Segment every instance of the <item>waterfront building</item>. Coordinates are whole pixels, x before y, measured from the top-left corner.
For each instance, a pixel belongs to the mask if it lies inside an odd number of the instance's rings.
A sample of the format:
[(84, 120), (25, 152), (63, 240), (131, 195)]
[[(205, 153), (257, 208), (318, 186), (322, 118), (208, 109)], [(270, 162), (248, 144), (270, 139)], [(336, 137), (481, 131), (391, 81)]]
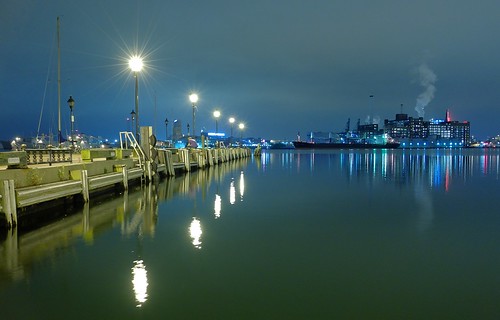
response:
[(376, 136), (382, 134), (383, 134), (383, 130), (379, 130), (379, 128), (378, 124), (368, 124), (360, 125), (358, 122), (358, 136), (364, 139), (372, 139)]
[(384, 123), (384, 128), (385, 132), (395, 139), (401, 142), (401, 147), (406, 148), (447, 147), (466, 147), (471, 145), (470, 122), (466, 121), (452, 121), (447, 110), (445, 119), (432, 119), (426, 122), (422, 117), (416, 118), (410, 117), (406, 114), (396, 114), (396, 118), (392, 120), (385, 119)]
[(176, 119), (173, 124), (173, 133), (172, 135), (173, 141), (177, 141), (182, 139), (183, 136), (182, 131), (182, 123), (181, 121)]

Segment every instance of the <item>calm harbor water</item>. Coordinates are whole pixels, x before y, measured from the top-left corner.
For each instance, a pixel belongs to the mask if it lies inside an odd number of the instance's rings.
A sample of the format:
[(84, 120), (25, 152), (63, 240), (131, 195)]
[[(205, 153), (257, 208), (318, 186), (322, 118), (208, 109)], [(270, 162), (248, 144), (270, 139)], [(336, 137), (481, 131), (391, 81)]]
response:
[(161, 181), (158, 185), (146, 185), (108, 199), (94, 202), (72, 215), (33, 231), (5, 234), (0, 241), (0, 319), (467, 319), (500, 319), (500, 152), (496, 150), (411, 150), (266, 151), (261, 158), (245, 159)]

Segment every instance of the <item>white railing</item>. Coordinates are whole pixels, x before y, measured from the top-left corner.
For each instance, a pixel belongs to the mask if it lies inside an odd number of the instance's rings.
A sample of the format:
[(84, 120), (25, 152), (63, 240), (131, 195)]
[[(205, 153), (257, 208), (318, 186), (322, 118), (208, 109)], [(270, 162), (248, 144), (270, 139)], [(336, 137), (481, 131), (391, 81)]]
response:
[(144, 151), (138, 143), (133, 133), (131, 132), (120, 132), (120, 145), (121, 149), (129, 149), (129, 147), (132, 147), (137, 155), (138, 155), (139, 161), (139, 166), (145, 170), (144, 166), (146, 158)]

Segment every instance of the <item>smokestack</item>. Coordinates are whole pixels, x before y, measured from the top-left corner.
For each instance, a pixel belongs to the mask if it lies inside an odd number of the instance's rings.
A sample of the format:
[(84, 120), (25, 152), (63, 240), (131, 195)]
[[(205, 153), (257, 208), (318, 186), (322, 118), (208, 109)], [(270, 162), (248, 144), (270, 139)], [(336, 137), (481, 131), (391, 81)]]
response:
[(446, 122), (451, 122), (451, 118), (450, 113), (448, 108), (446, 111)]
[(419, 66), (418, 71), (419, 81), (420, 85), (425, 89), (417, 98), (415, 109), (417, 112), (419, 117), (424, 117), (425, 112), (425, 108), (430, 102), (434, 98), (434, 94), (436, 90), (434, 83), (436, 82), (437, 78), (436, 74), (424, 63)]

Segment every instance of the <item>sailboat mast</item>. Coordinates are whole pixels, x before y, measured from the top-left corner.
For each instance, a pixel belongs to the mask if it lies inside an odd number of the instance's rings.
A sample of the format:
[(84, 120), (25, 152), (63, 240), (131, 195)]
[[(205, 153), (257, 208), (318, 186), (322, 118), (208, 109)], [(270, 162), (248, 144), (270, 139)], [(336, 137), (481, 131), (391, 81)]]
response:
[(58, 61), (58, 77), (57, 81), (58, 85), (58, 142), (59, 146), (62, 142), (61, 123), (61, 84), (60, 71), (61, 67), (60, 62), (60, 19), (61, 18), (57, 17), (57, 39)]

